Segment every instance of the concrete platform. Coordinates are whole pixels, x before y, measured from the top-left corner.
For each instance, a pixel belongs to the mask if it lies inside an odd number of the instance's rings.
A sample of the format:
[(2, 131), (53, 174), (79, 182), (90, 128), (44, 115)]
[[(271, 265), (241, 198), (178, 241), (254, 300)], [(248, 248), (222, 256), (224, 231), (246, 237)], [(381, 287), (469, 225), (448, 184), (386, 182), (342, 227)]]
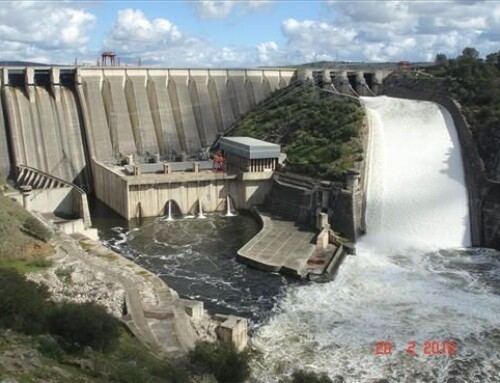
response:
[(296, 226), (295, 222), (272, 218), (270, 214), (256, 209), (256, 213), (259, 215), (263, 226), (261, 231), (241, 248), (237, 253), (237, 259), (243, 263), (265, 271), (279, 271), (285, 274), (301, 278), (304, 278), (308, 274), (307, 266), (307, 262), (314, 253), (316, 246), (313, 240), (316, 235), (314, 231), (303, 231)]

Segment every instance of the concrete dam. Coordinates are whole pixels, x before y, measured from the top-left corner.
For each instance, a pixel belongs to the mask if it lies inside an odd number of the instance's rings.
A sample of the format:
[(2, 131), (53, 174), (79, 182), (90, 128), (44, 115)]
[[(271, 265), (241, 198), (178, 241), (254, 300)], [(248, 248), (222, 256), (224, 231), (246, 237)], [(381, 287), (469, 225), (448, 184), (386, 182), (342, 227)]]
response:
[(2, 67), (1, 71), (0, 134), (0, 174), (4, 176), (13, 175), (16, 166), (21, 165), (32, 167), (82, 187), (86, 190), (91, 190), (90, 160), (116, 161), (132, 154), (141, 162), (146, 162), (153, 155), (159, 155), (162, 160), (171, 161), (180, 156), (191, 158), (196, 156), (200, 149), (209, 146), (240, 117), (265, 99), (274, 91), (288, 86), (296, 79), (314, 79), (317, 83), (326, 84), (354, 94), (367, 94), (370, 85), (374, 91), (391, 69), (365, 71), (361, 68), (337, 70), (281, 69), (172, 69), (114, 67)]
[(1, 174), (8, 175), (14, 166), (23, 165), (35, 168), (89, 189), (91, 182), (88, 167), (89, 159), (112, 161), (131, 154), (141, 158), (158, 154), (167, 161), (182, 153), (189, 157), (194, 156), (201, 148), (211, 145), (215, 138), (245, 113), (276, 90), (289, 85), (295, 74), (295, 70), (200, 70), (178, 69), (132, 69), (115, 67), (99, 68), (6, 68), (2, 68), (2, 116), (0, 123)]

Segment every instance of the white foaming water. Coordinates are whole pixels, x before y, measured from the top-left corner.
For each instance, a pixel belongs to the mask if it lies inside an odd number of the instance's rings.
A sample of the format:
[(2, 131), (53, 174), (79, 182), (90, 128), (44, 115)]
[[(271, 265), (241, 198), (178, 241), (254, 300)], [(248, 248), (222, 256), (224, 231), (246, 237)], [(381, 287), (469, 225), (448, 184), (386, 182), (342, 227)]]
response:
[(203, 208), (202, 203), (200, 198), (198, 201), (198, 218), (203, 219), (207, 218), (206, 217), (203, 212)]
[(231, 200), (228, 194), (226, 197), (226, 215), (227, 217), (231, 217), (234, 216), (231, 209)]
[(173, 221), (172, 210), (172, 201), (170, 200), (166, 203), (168, 203), (168, 212), (167, 219), (165, 220), (169, 221)]
[[(370, 153), (367, 204), (367, 234), (357, 244), (357, 256), (346, 259), (334, 281), (324, 285), (314, 284), (289, 289), (286, 297), (271, 320), (257, 331), (253, 344), (262, 352), (262, 357), (254, 361), (255, 378), (260, 382), (277, 382), (281, 374), (288, 374), (298, 367), (327, 372), (332, 378), (339, 374), (348, 382), (374, 382), (381, 378), (391, 382), (446, 382), (454, 373), (471, 382), (495, 381), (500, 357), (498, 353), (499, 345), (482, 341), (482, 337), (499, 327), (500, 298), (490, 285), (482, 280), (482, 273), (469, 271), (478, 259), (490, 266), (488, 274), (498, 279), (500, 267), (494, 252), (475, 255), (461, 254), (455, 249), (470, 245), (467, 197), (458, 141), (451, 117), (447, 111), (433, 103), (377, 97), (362, 99), (366, 107), (370, 125)], [(427, 341), (445, 341), (452, 339), (457, 340), (457, 356), (423, 355), (423, 344)], [(393, 341), (393, 355), (375, 355), (376, 342), (383, 340)], [(405, 349), (409, 341), (417, 341), (417, 356), (406, 356)]]
[(370, 205), (367, 212), (368, 235), (362, 242), (382, 241), (383, 247), (394, 246), (400, 251), (403, 246), (416, 247), (421, 250), (427, 248), (431, 249), (464, 246), (470, 246), (470, 237), (467, 195), (459, 143), (452, 118), (447, 110), (432, 103), (390, 99), (386, 97), (363, 98), (369, 119), (370, 135), (369, 175), (372, 181), (368, 183), (368, 198)]

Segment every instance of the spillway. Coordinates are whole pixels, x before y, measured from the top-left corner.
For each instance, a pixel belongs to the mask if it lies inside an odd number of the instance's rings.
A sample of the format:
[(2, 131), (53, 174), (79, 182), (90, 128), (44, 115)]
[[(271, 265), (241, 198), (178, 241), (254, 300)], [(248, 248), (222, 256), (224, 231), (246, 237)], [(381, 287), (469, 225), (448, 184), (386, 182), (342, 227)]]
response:
[[(346, 259), (333, 282), (291, 288), (271, 319), (257, 330), (253, 343), (263, 354), (254, 360), (255, 376), (261, 382), (279, 382), (279, 375), (291, 373), (296, 367), (327, 372), (331, 379), (340, 376), (347, 382), (448, 382), (458, 377), (468, 382), (498, 381), (500, 310), (500, 264), (498, 252), (482, 249), (464, 249), (470, 242), (468, 206), (460, 149), (453, 122), (446, 110), (433, 103), (377, 97), (362, 99), (368, 115), (370, 131), (369, 172), (367, 183), (367, 233), (357, 245), (357, 255)], [(457, 346), (456, 355), (426, 355), (425, 342), (440, 342), (455, 341)], [(385, 355), (376, 355), (377, 342), (391, 341), (392, 353)], [(408, 355), (406, 349), (415, 342), (416, 356)]]

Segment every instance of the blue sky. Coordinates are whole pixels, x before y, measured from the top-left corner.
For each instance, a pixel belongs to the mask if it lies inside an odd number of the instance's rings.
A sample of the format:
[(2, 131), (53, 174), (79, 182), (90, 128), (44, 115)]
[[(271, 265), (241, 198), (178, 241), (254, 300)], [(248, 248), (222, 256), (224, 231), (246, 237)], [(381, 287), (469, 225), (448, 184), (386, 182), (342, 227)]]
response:
[(500, 2), (483, 0), (415, 1), (358, 1), (336, 0), (306, 1), (270, 0), (128, 1), (47, 1), (0, 0), (0, 60), (26, 60), (71, 65), (76, 57), (80, 63), (94, 63), (102, 50), (111, 49), (118, 54), (122, 63), (136, 63), (140, 59), (144, 65), (175, 67), (245, 67), (294, 64), (318, 60), (376, 61), (431, 61), (438, 52), (454, 57), (466, 46), (475, 46), (483, 55), (500, 49)]

